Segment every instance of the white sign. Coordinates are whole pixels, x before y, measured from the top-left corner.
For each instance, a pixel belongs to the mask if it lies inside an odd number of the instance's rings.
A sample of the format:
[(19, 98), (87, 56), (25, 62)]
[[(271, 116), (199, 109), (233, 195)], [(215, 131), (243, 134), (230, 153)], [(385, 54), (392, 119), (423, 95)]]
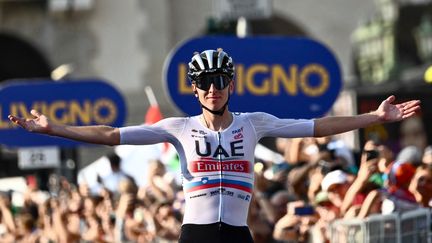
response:
[(70, 10), (80, 11), (87, 10), (91, 10), (94, 6), (94, 0), (72, 0), (74, 1), (66, 0), (49, 0), (48, 5), (49, 10), (52, 12), (62, 12)]
[(58, 167), (60, 164), (60, 149), (57, 147), (31, 147), (29, 148), (22, 148), (18, 149), (18, 167), (21, 169), (34, 169), (49, 168)]
[(241, 17), (245, 17), (246, 19), (250, 19), (269, 18), (272, 13), (272, 0), (214, 0), (214, 4), (216, 12), (216, 16), (220, 19), (228, 19), (235, 20)]

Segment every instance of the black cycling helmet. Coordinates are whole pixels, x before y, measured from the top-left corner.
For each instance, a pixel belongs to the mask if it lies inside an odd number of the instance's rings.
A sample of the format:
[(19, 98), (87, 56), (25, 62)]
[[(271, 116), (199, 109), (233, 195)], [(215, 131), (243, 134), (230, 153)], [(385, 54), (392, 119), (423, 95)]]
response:
[(192, 58), (188, 65), (189, 67), (188, 76), (192, 82), (198, 80), (202, 75), (209, 74), (224, 74), (228, 76), (232, 80), (234, 76), (234, 67), (232, 59), (229, 55), (220, 48), (216, 50), (206, 50), (200, 53), (196, 52)]

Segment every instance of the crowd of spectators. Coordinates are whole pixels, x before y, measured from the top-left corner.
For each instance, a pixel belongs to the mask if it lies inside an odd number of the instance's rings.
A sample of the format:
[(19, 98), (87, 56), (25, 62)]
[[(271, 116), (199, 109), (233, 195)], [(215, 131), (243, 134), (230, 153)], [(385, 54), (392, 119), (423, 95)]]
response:
[[(275, 144), (286, 162), (278, 163), (262, 160), (255, 163), (255, 187), (250, 205), (248, 222), (255, 243), (300, 242), (329, 242), (329, 227), (335, 219), (365, 218), (372, 214), (386, 214), (431, 206), (432, 190), (432, 147), (405, 146), (395, 155), (390, 148), (373, 140), (367, 141), (362, 149), (356, 153), (348, 148), (340, 141), (330, 137), (325, 138), (277, 139)], [(146, 186), (138, 187), (132, 178), (118, 171), (118, 158), (110, 156), (110, 161), (116, 161), (110, 181), (100, 177), (101, 186), (96, 194), (87, 184), (73, 185), (64, 178), (58, 176), (58, 189), (50, 192), (41, 192), (36, 185), (28, 187), (28, 191), (24, 195), (24, 207), (16, 208), (11, 201), (11, 195), (5, 192), (0, 195), (0, 242), (177, 242), (180, 231), (184, 206), (184, 197), (181, 187), (169, 176), (163, 163), (158, 160), (149, 161)]]
[[(285, 155), (290, 156), (289, 163), (276, 166), (272, 165), (271, 173), (265, 169), (257, 171), (254, 201), (251, 205), (251, 213), (261, 214), (261, 216), (254, 216), (251, 220), (265, 219), (264, 222), (251, 222), (251, 229), (257, 242), (329, 242), (331, 223), (337, 219), (363, 219), (373, 214), (382, 214), (401, 213), (422, 207), (431, 208), (432, 190), (432, 146), (420, 148), (413, 145), (404, 146), (399, 153), (394, 154), (390, 148), (373, 140), (367, 141), (357, 156), (350, 156), (355, 154), (341, 143), (329, 138), (279, 139), (283, 149), (291, 148)], [(268, 231), (262, 232), (263, 228), (255, 224), (269, 224)]]
[[(164, 164), (158, 160), (149, 161), (148, 177), (148, 184), (144, 187), (138, 187), (133, 178), (118, 169), (119, 156), (110, 153), (109, 157), (113, 172), (104, 178), (99, 178), (100, 188), (91, 188), (85, 183), (78, 185), (72, 184), (63, 177), (51, 177), (58, 182), (50, 182), (58, 185), (56, 189), (49, 192), (40, 191), (36, 184), (29, 184), (28, 191), (24, 193), (24, 204), (19, 209), (12, 204), (12, 194), (8, 192), (0, 193), (0, 242), (57, 242), (61, 243), (76, 242), (177, 242), (179, 236), (183, 211), (182, 189), (171, 179), (167, 179)], [(113, 186), (117, 181), (117, 188), (110, 190)]]

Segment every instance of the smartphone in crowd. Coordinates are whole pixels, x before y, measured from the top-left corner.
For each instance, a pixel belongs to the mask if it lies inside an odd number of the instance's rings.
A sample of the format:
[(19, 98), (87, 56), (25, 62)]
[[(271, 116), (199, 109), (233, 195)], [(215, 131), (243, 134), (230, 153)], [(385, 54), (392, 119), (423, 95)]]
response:
[(311, 215), (315, 214), (315, 209), (311, 206), (303, 206), (301, 207), (296, 207), (294, 210), (294, 214), (296, 215), (303, 216), (307, 215)]
[(366, 159), (367, 161), (375, 159), (379, 157), (380, 155), (379, 151), (377, 150), (366, 150), (364, 151), (366, 154)]

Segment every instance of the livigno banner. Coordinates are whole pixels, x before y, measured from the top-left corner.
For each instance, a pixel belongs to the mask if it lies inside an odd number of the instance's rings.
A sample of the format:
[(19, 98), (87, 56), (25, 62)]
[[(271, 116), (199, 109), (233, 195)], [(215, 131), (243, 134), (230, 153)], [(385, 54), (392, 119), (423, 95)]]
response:
[(274, 37), (256, 37), (240, 38), (228, 36), (224, 37), (203, 37), (189, 40), (181, 44), (171, 52), (170, 56), (166, 60), (164, 70), (164, 76), (166, 88), (174, 104), (187, 115), (194, 115), (200, 113), (200, 106), (192, 92), (191, 85), (187, 75), (188, 64), (194, 52), (220, 48), (227, 52), (233, 59), (235, 66), (235, 91), (230, 100), (229, 106), (231, 111), (238, 112), (264, 111), (282, 118), (316, 118), (324, 115), (329, 111), (336, 99), (342, 87), (340, 68), (336, 59), (330, 50), (315, 40), (304, 38)]
[(35, 109), (44, 114), (51, 120), (58, 123), (73, 125), (96, 125), (100, 124), (114, 126), (123, 126), (126, 115), (126, 106), (123, 97), (115, 88), (105, 81), (99, 80), (68, 80), (60, 82), (55, 82), (46, 80), (30, 81), (20, 81), (8, 82), (0, 87), (0, 143), (4, 145), (21, 147), (34, 146), (46, 146), (50, 145), (63, 146), (74, 146), (81, 143), (65, 139), (52, 137), (28, 132), (7, 120), (8, 113), (20, 117), (31, 118), (30, 110)]

